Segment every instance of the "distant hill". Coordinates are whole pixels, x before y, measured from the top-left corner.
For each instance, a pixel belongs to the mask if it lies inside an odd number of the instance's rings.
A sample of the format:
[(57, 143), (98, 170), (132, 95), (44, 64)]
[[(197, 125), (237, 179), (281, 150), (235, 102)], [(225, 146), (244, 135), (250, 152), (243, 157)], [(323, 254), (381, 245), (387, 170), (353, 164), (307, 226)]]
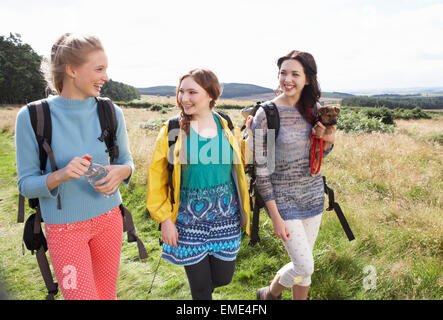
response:
[(230, 99), (238, 97), (255, 96), (263, 94), (267, 94), (275, 92), (274, 90), (267, 88), (255, 85), (250, 84), (232, 83), (223, 83), (223, 92), (221, 98), (226, 99)]
[(176, 92), (176, 87), (174, 86), (153, 86), (155, 87), (141, 88), (136, 88), (139, 90), (140, 94), (149, 95), (154, 95), (167, 96), (167, 95), (171, 96), (175, 96)]
[(338, 92), (322, 92), (321, 96), (323, 97), (321, 98), (336, 98), (340, 99), (354, 96), (353, 94)]
[[(274, 93), (272, 89), (250, 84), (232, 83), (222, 83), (223, 88), (222, 99), (232, 99), (237, 97), (254, 96), (264, 94)], [(171, 96), (175, 96), (176, 92), (176, 86), (153, 86), (155, 87), (142, 88), (138, 88), (141, 94), (150, 95)]]
[(411, 87), (407, 88), (391, 88), (377, 89), (373, 89), (354, 91), (349, 91), (356, 95), (378, 96), (389, 95), (418, 95), (416, 96), (425, 95), (443, 95), (443, 87)]
[[(222, 83), (223, 88), (222, 99), (256, 100), (263, 100), (272, 99), (274, 96), (274, 90), (269, 88), (259, 86), (251, 84), (235, 83)], [(142, 88), (138, 88), (141, 94), (149, 95), (170, 96), (175, 96), (176, 92), (176, 86), (152, 86), (154, 87)], [(335, 98), (340, 99), (353, 96), (352, 94), (337, 92), (322, 92), (322, 98)]]

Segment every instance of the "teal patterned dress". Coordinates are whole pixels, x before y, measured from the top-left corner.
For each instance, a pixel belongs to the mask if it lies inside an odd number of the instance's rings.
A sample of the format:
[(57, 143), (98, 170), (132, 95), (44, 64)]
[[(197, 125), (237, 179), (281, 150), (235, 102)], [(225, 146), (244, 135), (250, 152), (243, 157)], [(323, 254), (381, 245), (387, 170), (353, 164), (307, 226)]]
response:
[(241, 233), (239, 208), (240, 204), (231, 172), (233, 152), (229, 142), (223, 134), (221, 125), (217, 116), (214, 115), (218, 131), (217, 135), (212, 138), (206, 138), (199, 136), (192, 128), (186, 142), (188, 163), (181, 166), (181, 178), (180, 201), (176, 225), (178, 232), (178, 246), (174, 247), (164, 244), (162, 255), (163, 259), (174, 264), (183, 266), (196, 264), (209, 254), (222, 260), (229, 261), (235, 260), (240, 246)]

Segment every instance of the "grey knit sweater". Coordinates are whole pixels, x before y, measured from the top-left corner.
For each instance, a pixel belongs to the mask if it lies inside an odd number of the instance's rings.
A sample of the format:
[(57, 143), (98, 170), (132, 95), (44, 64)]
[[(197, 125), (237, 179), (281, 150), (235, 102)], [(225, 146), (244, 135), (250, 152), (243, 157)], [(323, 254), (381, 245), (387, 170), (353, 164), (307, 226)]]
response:
[[(312, 126), (301, 115), (295, 107), (279, 106), (280, 126), (278, 137), (275, 141), (275, 151), (272, 147), (268, 150), (268, 141), (270, 145), (273, 141), (274, 137), (271, 132), (268, 140), (267, 122), (265, 111), (261, 107), (256, 114), (252, 126), (256, 150), (257, 182), (258, 191), (265, 201), (275, 200), (279, 213), (284, 220), (297, 219), (305, 219), (322, 213), (324, 206), (324, 188), (320, 171), (315, 177), (311, 176), (309, 164), (310, 139)], [(323, 153), (325, 157), (333, 148)]]

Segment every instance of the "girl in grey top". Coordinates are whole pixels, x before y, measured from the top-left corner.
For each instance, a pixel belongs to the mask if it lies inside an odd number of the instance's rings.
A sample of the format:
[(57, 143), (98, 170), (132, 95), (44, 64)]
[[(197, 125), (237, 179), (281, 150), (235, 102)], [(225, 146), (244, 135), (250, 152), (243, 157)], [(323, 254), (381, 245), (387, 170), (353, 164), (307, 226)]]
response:
[(293, 299), (307, 299), (310, 282), (310, 277), (314, 269), (312, 250), (318, 231), (324, 206), (324, 192), (321, 174), (311, 176), (309, 162), (310, 138), (312, 134), (323, 137), (324, 143), (324, 155), (328, 154), (332, 149), (335, 138), (335, 127), (329, 135), (325, 135), (325, 127), (319, 122), (313, 127), (314, 110), (320, 98), (320, 89), (316, 78), (317, 70), (315, 59), (307, 52), (291, 51), (290, 53), (280, 58), (277, 63), (279, 70), (279, 86), (280, 94), (271, 101), (276, 104), (280, 118), (280, 128), (275, 144), (275, 163), (268, 163), (272, 157), (268, 157), (267, 150), (267, 137), (268, 133), (266, 116), (264, 111), (261, 107), (253, 118), (249, 117), (246, 125), (251, 128), (254, 133), (254, 141), (261, 146), (260, 151), (255, 153), (257, 168), (257, 185), (266, 205), (266, 209), (272, 221), (275, 235), (282, 240), (291, 260), (288, 264), (279, 270), (270, 286), (257, 290), (257, 299), (279, 299), (284, 289), (291, 287)]

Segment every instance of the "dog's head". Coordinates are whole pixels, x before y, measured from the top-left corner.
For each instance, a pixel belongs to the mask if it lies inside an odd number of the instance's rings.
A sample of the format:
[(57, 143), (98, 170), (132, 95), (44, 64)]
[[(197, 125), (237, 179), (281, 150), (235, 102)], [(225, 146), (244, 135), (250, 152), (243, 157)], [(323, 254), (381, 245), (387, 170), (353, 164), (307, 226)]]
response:
[(318, 111), (321, 123), (326, 126), (335, 125), (337, 124), (337, 117), (340, 112), (340, 107), (331, 105), (326, 105), (319, 108)]

